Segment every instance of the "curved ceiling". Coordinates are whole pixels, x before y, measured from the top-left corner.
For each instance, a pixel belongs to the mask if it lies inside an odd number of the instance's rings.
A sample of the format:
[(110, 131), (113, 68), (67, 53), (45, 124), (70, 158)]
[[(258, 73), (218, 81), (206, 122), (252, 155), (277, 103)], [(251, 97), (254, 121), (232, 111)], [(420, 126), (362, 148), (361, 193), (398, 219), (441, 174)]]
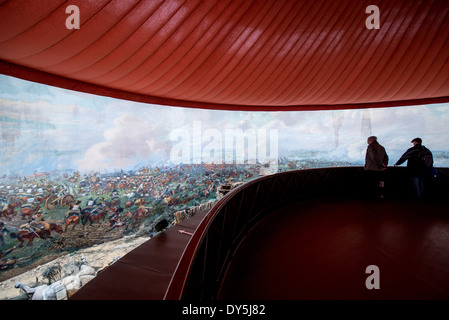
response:
[[(317, 0), (313, 1), (265, 0), (224, 0), (216, 1), (180, 0), (166, 1), (110, 0), (82, 1), (40, 0), (0, 0), (0, 73), (65, 88), (124, 99), (175, 106), (239, 110), (299, 110), (356, 108), (405, 105), (449, 101), (449, 1), (382, 1)], [(371, 14), (365, 10), (371, 3), (379, 7), (380, 29), (368, 29), (365, 23)], [(70, 5), (78, 5), (80, 16), (80, 29), (67, 29), (66, 20), (72, 21), (65, 9)]]

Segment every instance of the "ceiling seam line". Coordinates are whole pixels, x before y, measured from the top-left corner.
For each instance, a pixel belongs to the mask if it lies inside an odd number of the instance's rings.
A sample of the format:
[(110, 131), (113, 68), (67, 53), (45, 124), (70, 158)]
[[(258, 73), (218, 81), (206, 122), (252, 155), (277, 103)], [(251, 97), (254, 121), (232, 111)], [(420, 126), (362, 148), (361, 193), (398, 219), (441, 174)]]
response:
[[(296, 53), (292, 60), (294, 60), (302, 62), (302, 64), (300, 63), (295, 64), (296, 68), (291, 68), (291, 70), (281, 75), (284, 77), (283, 82), (287, 83), (287, 82), (291, 81), (306, 68), (308, 62), (311, 58), (306, 59), (312, 51), (316, 52), (317, 49), (312, 49), (320, 37), (318, 34), (313, 40), (313, 44), (304, 49), (301, 56), (298, 56), (299, 52), (303, 49), (303, 44), (301, 44), (299, 49)], [(276, 93), (266, 97), (267, 104), (273, 104), (276, 99), (282, 94), (278, 91), (281, 84), (277, 84), (279, 85), (272, 91)], [(331, 6), (326, 8), (323, 10), (319, 10), (314, 17), (318, 22), (331, 11), (333, 7)], [(310, 38), (310, 33), (304, 42), (305, 44)], [(337, 8), (338, 6), (337, 2), (333, 2)], [(328, 25), (321, 27), (322, 30)], [(283, 69), (288, 69), (287, 66)], [(323, 42), (324, 38), (320, 41)], [(285, 91), (285, 88), (282, 90)]]
[[(362, 54), (366, 61), (364, 64), (364, 67), (359, 70), (365, 70), (366, 65), (371, 61), (371, 57), (375, 55), (376, 51), (379, 50), (379, 47), (384, 40), (388, 34), (393, 25), (392, 23), (386, 31), (382, 37), (378, 31), (377, 35), (372, 36), (373, 32), (369, 32), (365, 42), (370, 41), (371, 44), (376, 38), (381, 37), (381, 39), (377, 41), (378, 45), (374, 48), (372, 48), (368, 45), (364, 46), (364, 45), (361, 46), (358, 52), (364, 51)], [(337, 86), (333, 88), (333, 92), (328, 93), (333, 95), (335, 92), (339, 91), (341, 92), (340, 88), (346, 83), (348, 88), (354, 86), (352, 85), (355, 81), (356, 77), (359, 83), (360, 81), (358, 80), (360, 73), (360, 71), (354, 78), (352, 81), (350, 79), (359, 66), (359, 65), (354, 64), (350, 71), (348, 69), (348, 73), (343, 81), (339, 80)], [(398, 15), (401, 10), (398, 10), (395, 14), (393, 9), (391, 9), (387, 18), (391, 16), (395, 17)], [(372, 49), (372, 53), (370, 55), (368, 52), (369, 49)], [(341, 99), (341, 95), (344, 93), (340, 93), (339, 99)], [(373, 41), (370, 36), (374, 37)], [(337, 99), (335, 98), (332, 100), (334, 101)], [(331, 101), (330, 103), (336, 103)]]
[[(220, 92), (216, 93), (215, 94), (214, 98), (217, 96), (222, 94), (229, 86), (233, 85), (235, 80), (239, 78), (240, 78), (241, 74), (243, 74), (248, 67), (248, 63), (244, 68), (242, 68), (238, 74), (232, 79), (229, 79), (228, 84), (224, 87), (220, 87)], [(245, 60), (245, 59), (250, 53), (256, 46), (260, 43), (255, 43), (257, 44), (252, 45), (250, 49), (247, 50), (244, 56), (245, 57), (242, 57), (241, 61)], [(261, 51), (259, 50), (263, 50), (267, 42), (269, 42), (270, 38), (268, 38), (264, 43), (264, 45), (259, 45), (259, 49), (258, 49), (256, 54), (255, 55), (251, 55), (251, 59)], [(258, 39), (259, 40), (263, 37), (262, 33)], [(279, 13), (282, 9), (281, 7), (277, 13)], [(280, 21), (278, 25), (282, 23)], [(261, 22), (264, 20), (262, 18)], [(271, 32), (274, 33), (274, 32), (275, 31)], [(272, 35), (271, 33), (270, 36)]]
[[(277, 74), (276, 76), (272, 77), (270, 83), (265, 91), (258, 93), (256, 97), (253, 97), (253, 100), (260, 100), (266, 91), (271, 92), (275, 91), (281, 86), (280, 82), (284, 82), (286, 80), (281, 81), (280, 79), (284, 74), (285, 70), (288, 68), (292, 61), (298, 60), (298, 55), (301, 51), (303, 47), (303, 43), (308, 41), (312, 37), (310, 32), (306, 37), (303, 42), (300, 43), (301, 37), (299, 36), (294, 45), (290, 47), (283, 60), (279, 62), (278, 67), (275, 71)], [(313, 28), (316, 19), (310, 19), (308, 24), (302, 31), (301, 35), (305, 33), (309, 29)], [(312, 4), (306, 14), (313, 14), (315, 18), (318, 14), (318, 11), (323, 8), (321, 6), (317, 11), (317, 12), (313, 12), (313, 7)], [(271, 98), (269, 96), (265, 96), (266, 103), (271, 104), (266, 100)]]
[[(190, 53), (190, 50), (186, 52), (180, 57), (178, 58), (177, 59), (176, 63), (173, 63), (171, 67), (167, 68), (162, 74), (157, 77), (159, 78), (153, 77), (151, 77), (151, 83), (146, 82), (144, 87), (143, 87), (138, 90), (144, 91), (155, 83), (157, 82), (172, 70), (181, 61)], [(187, 35), (189, 36), (184, 37), (184, 38), (183, 42), (179, 44), (177, 48), (173, 51), (176, 51), (189, 37), (193, 37), (194, 30)], [(198, 37), (195, 42), (191, 46), (190, 44), (190, 49), (192, 49), (201, 41), (202, 37)], [(197, 26), (203, 24), (204, 20), (205, 22), (205, 17), (203, 17), (197, 24)], [(215, 7), (211, 6), (205, 16), (210, 14), (210, 13), (214, 8)], [(140, 80), (141, 81), (142, 81), (150, 76), (146, 75), (145, 77)], [(214, 24), (211, 21), (209, 27)], [(156, 69), (160, 66), (159, 65), (154, 68)], [(183, 67), (186, 68), (187, 66)], [(223, 9), (224, 10), (227, 8)]]
[[(65, 40), (72, 35), (72, 33), (68, 33), (65, 37), (62, 38), (58, 41), (54, 43), (50, 46), (45, 48), (40, 51), (34, 53), (27, 56), (24, 56), (19, 58), (15, 58), (14, 61), (18, 61), (31, 58), (32, 57), (41, 54), (50, 49), (53, 48), (60, 43)], [(105, 5), (90, 18), (85, 22), (85, 23), (91, 20), (110, 3), (113, 1), (111, 0), (108, 2), (109, 3)], [(26, 30), (31, 30), (31, 28), (30, 28)], [(42, 21), (38, 22), (41, 23)], [(53, 11), (56, 12), (56, 11), (57, 10)]]
[[(391, 61), (391, 59), (395, 56), (404, 40), (404, 37), (406, 37), (409, 31), (415, 20), (416, 16), (416, 14), (415, 14), (406, 27), (398, 43), (397, 43), (395, 48), (393, 48), (391, 55), (388, 60)], [(357, 94), (354, 92), (352, 100), (358, 100), (370, 89), (372, 84), (378, 82), (380, 77), (382, 76), (382, 72), (378, 72), (375, 77), (370, 77), (371, 81), (369, 85), (365, 89), (363, 92), (357, 91)], [(410, 41), (409, 45), (407, 49), (403, 50), (403, 54), (401, 58), (401, 62), (402, 61), (403, 55), (407, 53), (408, 49), (412, 44), (413, 46), (413, 41)], [(378, 99), (382, 100), (383, 95), (379, 95)], [(415, 11), (420, 12), (421, 7), (420, 7)], [(415, 8), (411, 7), (410, 10), (414, 9)], [(403, 24), (404, 23), (406, 23), (404, 18)], [(388, 78), (384, 81), (388, 81), (389, 76)], [(400, 29), (402, 28), (397, 28)]]
[[(180, 29), (189, 19), (189, 18), (193, 16), (195, 12), (201, 4), (201, 1), (198, 1), (196, 6), (195, 7), (188, 15), (184, 17), (182, 23), (177, 25), (175, 30), (171, 33), (169, 37), (165, 37), (167, 38), (159, 45), (157, 49), (153, 51), (151, 55), (146, 57), (140, 64), (139, 67), (147, 63), (154, 54), (159, 50), (167, 43), (168, 43), (172, 36), (177, 33)], [(150, 73), (154, 71), (154, 69), (158, 67), (153, 65), (151, 70), (146, 69), (145, 75), (144, 75), (138, 79), (124, 87), (124, 88), (131, 87), (133, 86), (144, 78)], [(162, 61), (166, 61), (167, 57), (166, 58)], [(161, 62), (158, 64), (159, 66)]]
[[(259, 19), (259, 21), (254, 23), (256, 23), (256, 24), (252, 29), (251, 31), (248, 31), (248, 33), (240, 43), (238, 48), (236, 47), (231, 57), (229, 57), (228, 61), (233, 61), (235, 57), (245, 44), (248, 38), (250, 38), (253, 33), (257, 30), (257, 26), (259, 26), (263, 20), (263, 18), (267, 15), (274, 4), (272, 3), (270, 7), (266, 9), (266, 10), (263, 17), (259, 18), (259, 14), (255, 16), (255, 17)], [(198, 97), (201, 99), (210, 99), (208, 95), (213, 94), (214, 90), (225, 80), (223, 78), (219, 78), (214, 86), (209, 88), (207, 92), (205, 93), (203, 89), (201, 92), (201, 96)], [(237, 63), (236, 61), (236, 66), (243, 59), (241, 58)], [(223, 70), (222, 69), (219, 73), (219, 74), (223, 72)], [(253, 18), (251, 22), (255, 21), (254, 20)], [(260, 13), (263, 10), (259, 10)], [(245, 56), (247, 52), (243, 54)], [(217, 78), (218, 75), (214, 77)], [(243, 34), (245, 33), (244, 31)]]
[[(419, 68), (420, 64), (419, 62), (416, 64), (414, 70), (408, 70), (411, 68), (412, 58), (411, 58), (407, 65), (403, 67), (402, 73), (396, 75), (396, 78), (403, 79), (403, 75), (409, 71), (410, 75), (408, 76), (407, 81), (403, 82), (395, 91), (396, 92), (392, 93), (390, 87), (390, 100), (394, 94), (395, 97), (406, 85), (408, 81), (412, 78), (415, 71)], [(422, 56), (420, 60), (421, 62), (425, 55), (425, 51), (428, 51), (422, 49), (423, 43), (426, 41), (427, 37), (423, 36), (420, 44), (416, 46), (415, 52), (419, 50), (423, 51)], [(440, 31), (436, 31), (433, 38), (427, 46), (427, 48), (431, 46)], [(423, 20), (424, 23), (427, 19), (428, 21), (429, 12)], [(438, 30), (441, 30), (444, 24), (443, 20)], [(371, 100), (377, 92), (376, 91), (371, 96)], [(432, 29), (431, 24), (426, 28)], [(415, 40), (409, 44), (411, 45), (416, 41)], [(413, 55), (414, 58), (417, 55)], [(384, 97), (385, 100), (385, 94)]]
[[(103, 57), (82, 69), (78, 70), (74, 72), (68, 73), (65, 75), (74, 75), (78, 73), (83, 72), (91, 68), (98, 63), (99, 63), (111, 55), (112, 55), (115, 50), (124, 45), (125, 42), (139, 30), (148, 19), (151, 16), (159, 9), (163, 2), (161, 2), (158, 7), (153, 10), (148, 16), (145, 20), (145, 22), (139, 26), (131, 33), (118, 44), (113, 48), (113, 50), (108, 53)], [(80, 53), (76, 54), (78, 55), (73, 56), (70, 58), (65, 60), (64, 62), (79, 55)], [(95, 44), (93, 43), (89, 46), (82, 50), (85, 50)], [(139, 3), (137, 3), (130, 12), (131, 11), (133, 11)], [(105, 33), (101, 38), (105, 37), (106, 35)]]
[[(311, 78), (308, 80), (304, 79), (302, 82), (295, 85), (290, 89), (287, 87), (284, 88), (284, 92), (291, 91), (287, 95), (283, 94), (285, 103), (289, 104), (296, 99), (296, 97), (300, 95), (303, 96), (304, 94), (304, 90), (309, 87), (310, 83), (314, 83), (315, 76), (312, 74)], [(332, 47), (332, 44), (337, 36), (336, 34), (332, 36), (326, 35), (323, 41), (318, 48), (316, 52), (319, 52), (321, 47), (324, 52), (329, 52), (329, 47)], [(319, 58), (310, 69), (309, 73), (312, 73), (316, 66), (318, 66), (318, 71), (314, 73), (315, 75), (320, 73), (319, 72), (323, 67), (323, 65), (319, 66), (320, 61), (323, 58), (322, 54)], [(332, 28), (341, 20), (342, 15), (344, 15), (345, 9), (340, 14), (335, 20), (334, 25), (333, 23)], [(346, 9), (348, 4), (343, 8)], [(348, 15), (345, 19), (349, 19)], [(339, 44), (337, 42), (335, 45)]]
[[(253, 79), (253, 84), (258, 83), (261, 76), (261, 74), (265, 73), (270, 66), (270, 64), (267, 65), (262, 72), (259, 72), (259, 74), (255, 74), (256, 72), (256, 68), (260, 65), (266, 65), (262, 63), (265, 61), (272, 61), (272, 59), (268, 57), (273, 54), (274, 50), (277, 53), (282, 50), (283, 47), (288, 40), (284, 40), (280, 35), (279, 38), (275, 41), (271, 47), (271, 50), (267, 50), (267, 52), (260, 61), (257, 65), (247, 76), (244, 81), (246, 81), (249, 79)], [(260, 85), (257, 88), (251, 89), (252, 84), (248, 87), (246, 87), (246, 90), (242, 88), (235, 88), (232, 94), (235, 100), (246, 100), (252, 95), (255, 90), (259, 89)], [(291, 11), (294, 13), (288, 23), (284, 28), (284, 32), (294, 25), (293, 23), (301, 10), (302, 6), (295, 11)], [(277, 47), (279, 49), (273, 49)], [(232, 103), (234, 101), (229, 101)], [(245, 95), (245, 97), (241, 96)]]
[[(176, 88), (181, 87), (185, 82), (189, 80), (191, 75), (192, 75), (202, 68), (202, 67), (211, 57), (222, 44), (221, 42), (216, 45), (215, 45), (213, 50), (199, 63), (198, 62), (198, 67), (194, 70), (179, 83)], [(232, 31), (234, 27), (231, 27), (226, 33), (221, 36), (221, 38), (226, 39)], [(234, 9), (236, 10), (233, 10), (229, 17), (226, 21), (227, 21), (233, 17), (236, 13), (238, 8)], [(190, 86), (195, 86), (195, 84), (200, 80), (198, 80), (194, 82), (191, 81), (192, 85)], [(250, 6), (250, 4), (246, 9), (245, 13), (249, 10)], [(237, 22), (237, 23), (241, 21), (241, 17), (243, 17), (243, 13), (242, 15)], [(214, 42), (215, 38), (208, 42), (209, 43)], [(221, 33), (221, 29), (218, 33), (219, 34)], [(243, 1), (247, 3), (249, 2), (247, 1)], [(183, 90), (186, 91), (187, 89)]]
[[(171, 17), (166, 20), (165, 24), (161, 25), (159, 29), (153, 33), (151, 37), (136, 50), (131, 54), (124, 60), (119, 64), (109, 71), (109, 74), (121, 68), (134, 57), (142, 52), (148, 48), (148, 42), (155, 36), (160, 33), (162, 29), (166, 26), (168, 21), (172, 20), (174, 16), (178, 13), (182, 5), (180, 5), (176, 10), (171, 16)], [(113, 80), (111, 80), (102, 84), (103, 86), (110, 85), (115, 82), (120, 81), (124, 77), (128, 76), (133, 72), (139, 68), (142, 63), (143, 62), (137, 63), (133, 63), (133, 67), (132, 70), (127, 70), (124, 74), (119, 77), (117, 77)], [(150, 53), (146, 54), (146, 58), (141, 58), (145, 60), (144, 61), (158, 49), (151, 48)], [(99, 78), (105, 77), (104, 75), (95, 77), (92, 81), (96, 80), (97, 82)], [(167, 2), (165, 2), (153, 13), (155, 13)], [(186, 0), (185, 1), (182, 3), (186, 3)], [(170, 36), (174, 33), (172, 32)]]

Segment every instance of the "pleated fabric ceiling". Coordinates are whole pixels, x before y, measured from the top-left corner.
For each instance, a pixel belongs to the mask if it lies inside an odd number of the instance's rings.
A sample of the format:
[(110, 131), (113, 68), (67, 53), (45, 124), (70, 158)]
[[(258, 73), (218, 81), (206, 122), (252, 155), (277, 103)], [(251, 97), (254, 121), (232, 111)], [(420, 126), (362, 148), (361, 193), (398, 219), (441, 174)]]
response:
[[(407, 0), (389, 1), (259, 0), (181, 1), (94, 0), (76, 1), (44, 0), (0, 0), (0, 73), (69, 89), (136, 101), (175, 106), (238, 110), (299, 110), (356, 108), (405, 105), (449, 101), (449, 1), (415, 1)], [(79, 8), (79, 29), (69, 29), (65, 22), (75, 22), (75, 11), (67, 11), (68, 5)], [(377, 17), (366, 10), (371, 4), (378, 7), (379, 29), (367, 27)]]

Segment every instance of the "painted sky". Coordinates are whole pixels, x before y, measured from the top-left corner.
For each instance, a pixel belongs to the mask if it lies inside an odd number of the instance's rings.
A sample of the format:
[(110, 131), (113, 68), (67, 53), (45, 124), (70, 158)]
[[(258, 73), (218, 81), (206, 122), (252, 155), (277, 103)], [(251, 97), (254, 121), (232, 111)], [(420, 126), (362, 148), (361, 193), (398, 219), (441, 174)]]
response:
[[(419, 106), (357, 110), (294, 112), (253, 112), (219, 111), (162, 106), (138, 103), (65, 90), (0, 75), (0, 167), (2, 174), (14, 174), (25, 175), (37, 172), (68, 169), (85, 171), (98, 170), (134, 169), (147, 165), (167, 163), (175, 146), (179, 145), (179, 140), (172, 141), (173, 132), (187, 132), (192, 147), (201, 144), (199, 151), (211, 146), (212, 136), (221, 134), (224, 142), (226, 130), (240, 129), (245, 132), (277, 130), (277, 148), (279, 157), (314, 157), (329, 161), (346, 161), (363, 165), (367, 136), (376, 134), (380, 143), (385, 146), (393, 164), (407, 148), (411, 147), (411, 139), (419, 136), (432, 151), (449, 152), (449, 104), (439, 104)], [(449, 166), (448, 159), (436, 158), (436, 166)], [(193, 141), (198, 125), (201, 131), (201, 141)]]

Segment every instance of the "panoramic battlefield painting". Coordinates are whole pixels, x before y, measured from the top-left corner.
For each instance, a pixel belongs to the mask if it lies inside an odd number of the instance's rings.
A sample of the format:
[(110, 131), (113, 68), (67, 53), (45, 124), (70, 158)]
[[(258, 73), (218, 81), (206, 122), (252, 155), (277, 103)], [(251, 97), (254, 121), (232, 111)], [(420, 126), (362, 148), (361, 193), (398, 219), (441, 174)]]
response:
[(0, 277), (2, 281), (58, 256), (101, 243), (132, 235), (153, 236), (161, 230), (155, 226), (163, 220), (169, 227), (205, 208), (209, 208), (221, 197), (220, 188), (225, 185), (238, 185), (260, 176), (288, 170), (342, 166), (364, 166), (367, 136), (376, 135), (394, 163), (410, 145), (410, 140), (419, 136), (434, 155), (435, 166), (445, 167), (449, 166), (449, 130), (447, 125), (449, 118), (448, 104), (357, 110), (290, 112), (266, 112), (222, 111), (152, 105), (120, 100), (65, 90), (0, 75), (0, 200), (1, 204)]

